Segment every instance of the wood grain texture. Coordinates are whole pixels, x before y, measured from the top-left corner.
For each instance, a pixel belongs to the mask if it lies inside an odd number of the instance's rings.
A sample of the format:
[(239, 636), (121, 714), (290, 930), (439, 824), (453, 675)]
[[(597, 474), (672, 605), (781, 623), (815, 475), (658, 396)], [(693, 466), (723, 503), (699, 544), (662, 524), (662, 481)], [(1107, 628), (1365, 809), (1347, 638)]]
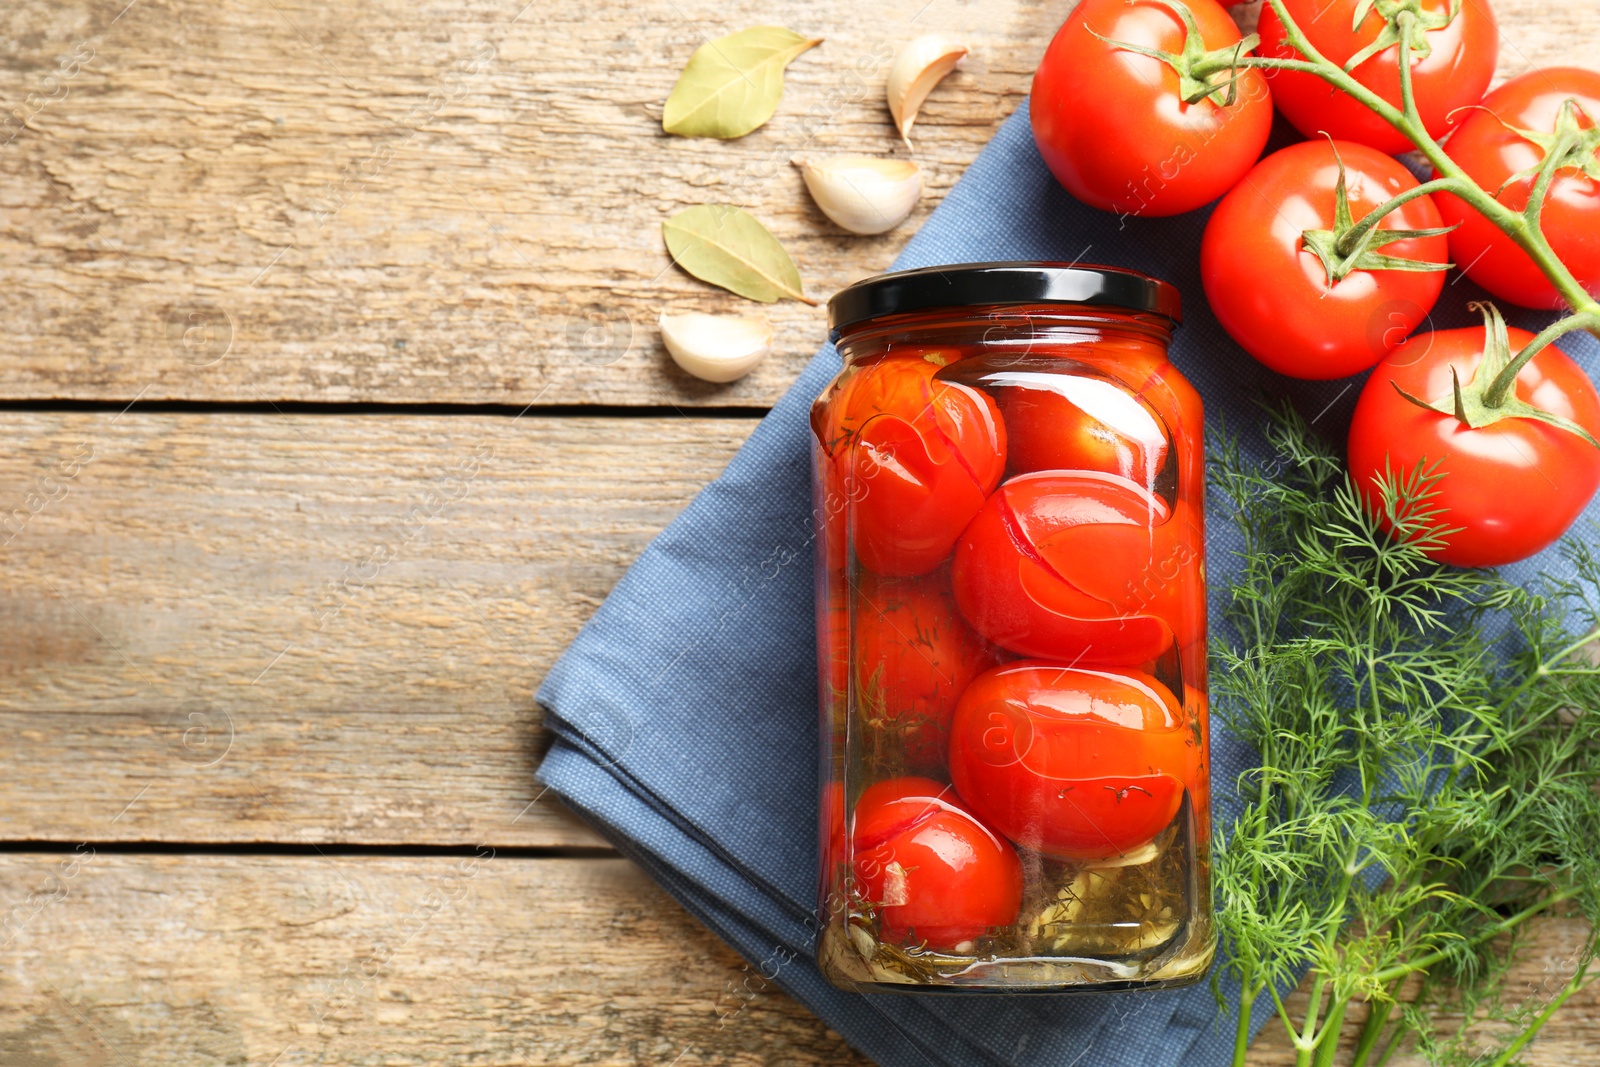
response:
[[(675, 371), (655, 336), (660, 309), (748, 310), (751, 304), (697, 282), (670, 266), (659, 223), (679, 207), (713, 200), (745, 206), (788, 244), (816, 297), (884, 267), (1019, 100), (1060, 9), (1036, 4), (961, 5), (890, 0), (865, 17), (857, 4), (694, 0), (643, 11), (636, 4), (486, 0), (328, 4), (307, 0), (142, 0), (113, 23), (125, 0), (25, 0), (0, 15), (0, 98), (26, 113), (26, 124), (0, 155), (0, 312), (19, 326), (0, 371), (0, 396), (154, 398), (752, 404), (773, 400), (825, 335), (823, 312), (790, 302), (767, 309), (782, 339), (776, 357), (738, 386), (709, 387)], [(899, 40), (933, 29), (971, 37), (978, 54), (931, 99), (919, 119), (917, 158), (927, 167), (928, 198), (905, 228), (882, 238), (850, 237), (812, 207), (790, 158), (801, 152), (901, 153), (881, 93), (889, 57)], [(659, 127), (661, 105), (689, 54), (708, 36), (776, 22), (828, 39), (793, 65), (777, 118), (737, 143), (669, 137)]]
[[(669, 265), (659, 222), (683, 205), (734, 202), (763, 221), (791, 248), (813, 297), (884, 268), (1026, 92), (1033, 67), (1070, 4), (885, 1), (867, 16), (848, 0), (716, 3), (694, 0), (653, 8), (615, 2), (469, 0), (324, 4), (309, 0), (139, 0), (118, 18), (127, 0), (21, 0), (0, 13), (0, 100), (15, 113), (0, 146), (0, 314), (13, 326), (0, 369), (0, 397), (158, 398), (750, 405), (774, 400), (825, 335), (823, 311), (788, 302), (766, 308), (779, 335), (774, 356), (742, 383), (712, 387), (679, 373), (660, 347), (654, 323), (660, 309), (750, 310), (750, 303), (700, 284)], [(802, 153), (900, 154), (881, 94), (892, 46), (932, 29), (968, 38), (976, 48), (966, 67), (936, 89), (918, 120), (915, 157), (927, 168), (928, 196), (906, 225), (879, 238), (847, 236), (814, 209), (788, 159)], [(793, 64), (779, 113), (766, 127), (733, 143), (665, 136), (659, 108), (687, 56), (706, 37), (761, 23), (783, 23), (828, 40)], [(1585, 62), (1600, 49), (1600, 22), (1585, 3), (1502, 0), (1503, 75), (1554, 62)]]
[(624, 420), (468, 417), (146, 415), (0, 414), (8, 446), (0, 461), (0, 647), (0, 807), (8, 839), (225, 841), (478, 842), (531, 845), (596, 843), (575, 821), (543, 801), (517, 819), (534, 798), (533, 771), (542, 743), (532, 689), (646, 542), (723, 466), (754, 424), (750, 420), (654, 418)]
[(838, 1038), (676, 907), (638, 870), (623, 860), (519, 860), (485, 854), (483, 858), (318, 858), (12, 854), (0, 858), (0, 898), (11, 910), (0, 943), (0, 1062), (31, 1067), (168, 1067), (459, 1064), (510, 1065), (828, 1065), (866, 1067)]
[[(0, 899), (8, 908), (0, 927), (0, 1062), (37, 1067), (168, 1067), (439, 1064), (554, 1065), (760, 1065), (864, 1067), (866, 1061), (682, 912), (635, 868), (621, 860), (522, 860), (490, 855), (443, 858), (164, 856), (113, 855), (85, 850), (75, 855), (13, 854), (0, 857)], [(1574, 998), (1523, 1058), (1530, 1067), (1588, 1065), (1600, 1036), (1596, 988)], [(1551, 996), (1583, 937), (1578, 923), (1540, 921), (1512, 981), (1539, 998)], [(1269, 1029), (1246, 1061), (1253, 1067), (1287, 1067), (1293, 1060), (1285, 1042)], [(1419, 1067), (1419, 1059), (1401, 1056), (1396, 1067)]]

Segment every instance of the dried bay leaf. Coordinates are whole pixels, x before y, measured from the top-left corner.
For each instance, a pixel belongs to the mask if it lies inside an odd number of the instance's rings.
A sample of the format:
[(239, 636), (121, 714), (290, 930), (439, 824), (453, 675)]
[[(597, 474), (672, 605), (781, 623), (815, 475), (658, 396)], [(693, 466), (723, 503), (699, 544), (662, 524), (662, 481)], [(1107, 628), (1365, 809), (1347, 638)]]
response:
[(666, 133), (694, 137), (738, 138), (758, 128), (772, 117), (782, 93), (785, 68), (794, 58), (822, 41), (808, 38), (781, 27), (765, 26), (744, 30), (704, 43), (691, 57), (665, 103), (662, 125)]
[(778, 240), (756, 218), (730, 205), (706, 204), (684, 209), (663, 222), (663, 235), (673, 260), (691, 275), (753, 300), (769, 303), (787, 297), (813, 305), (817, 303), (804, 295), (797, 266)]

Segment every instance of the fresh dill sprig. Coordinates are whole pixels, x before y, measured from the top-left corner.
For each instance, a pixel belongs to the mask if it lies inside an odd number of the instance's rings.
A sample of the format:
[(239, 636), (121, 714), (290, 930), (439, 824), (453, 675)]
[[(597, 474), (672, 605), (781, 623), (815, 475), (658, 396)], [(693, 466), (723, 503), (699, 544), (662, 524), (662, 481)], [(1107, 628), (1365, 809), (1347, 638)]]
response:
[[(1429, 560), (1422, 550), (1441, 533), (1436, 470), (1391, 473), (1382, 492), (1383, 523), (1368, 512), (1339, 460), (1288, 407), (1271, 410), (1267, 433), (1278, 458), (1266, 466), (1249, 460), (1227, 435), (1211, 457), (1211, 484), (1237, 518), (1241, 569), (1215, 641), (1214, 706), (1221, 720), (1260, 755), (1260, 765), (1237, 782), (1242, 810), (1224, 835), (1215, 865), (1219, 926), (1241, 989), (1234, 1063), (1244, 1064), (1252, 1004), (1268, 996), (1295, 1046), (1300, 1067), (1331, 1066), (1349, 1005), (1364, 1000), (1371, 1008), (1358, 1039), (1353, 1067), (1380, 1067), (1405, 1043), (1435, 1063), (1507, 1066), (1565, 998), (1599, 972), (1592, 934), (1569, 984), (1554, 1004), (1509, 1004), (1501, 982), (1517, 930), (1528, 917), (1560, 904), (1600, 919), (1600, 673), (1567, 620), (1600, 626), (1600, 560), (1588, 544), (1567, 546), (1575, 576), (1530, 591), (1490, 571), (1454, 568)], [(1295, 1018), (1281, 995), (1307, 972), (1311, 976), (1309, 1007)], [(1496, 1020), (1499, 1045), (1485, 1048), (1483, 1020)], [(1437, 1021), (1449, 1006), (1453, 1030)]]

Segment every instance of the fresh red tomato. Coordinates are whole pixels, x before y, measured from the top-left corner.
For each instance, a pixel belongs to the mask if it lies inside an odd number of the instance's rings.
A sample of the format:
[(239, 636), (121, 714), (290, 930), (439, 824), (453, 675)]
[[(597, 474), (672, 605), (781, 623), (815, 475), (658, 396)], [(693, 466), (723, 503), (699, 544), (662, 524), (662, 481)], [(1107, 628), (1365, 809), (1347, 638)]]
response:
[(1005, 463), (1005, 432), (995, 403), (978, 390), (934, 377), (949, 356), (932, 351), (923, 355), (894, 356), (848, 369), (813, 409), (813, 429), (835, 468), (833, 487), (847, 500), (851, 541), (860, 564), (881, 575), (906, 576), (927, 573), (948, 557), (957, 538), (1001, 478)]
[[(1553, 250), (1591, 295), (1600, 298), (1600, 145), (1592, 131), (1600, 120), (1600, 73), (1578, 68), (1555, 68), (1528, 72), (1501, 85), (1483, 101), (1483, 110), (1472, 112), (1446, 145), (1448, 154), (1482, 189), (1498, 192), (1499, 202), (1521, 212), (1529, 202), (1537, 169), (1545, 158), (1546, 148), (1517, 130), (1530, 132), (1541, 141), (1554, 129), (1565, 100), (1578, 102), (1577, 126), (1590, 132), (1586, 152), (1587, 172), (1574, 166), (1557, 171), (1542, 212), (1542, 228)], [(1438, 204), (1445, 221), (1459, 226), (1449, 237), (1451, 254), (1469, 277), (1499, 298), (1527, 307), (1562, 308), (1566, 303), (1529, 256), (1483, 216), (1452, 194), (1439, 194)]]
[[(1426, 194), (1385, 215), (1363, 248), (1341, 256), (1333, 246), (1351, 226), (1342, 225), (1337, 208), (1340, 165), (1343, 161), (1349, 221), (1354, 222), (1418, 182), (1400, 163), (1376, 150), (1354, 143), (1317, 140), (1289, 146), (1264, 160), (1222, 200), (1207, 223), (1201, 247), (1202, 280), (1211, 308), (1226, 331), (1255, 358), (1277, 372), (1303, 379), (1338, 379), (1371, 367), (1422, 323), (1436, 302), (1444, 284), (1449, 247), (1443, 233), (1394, 239), (1392, 231), (1437, 231), (1442, 225), (1440, 212)], [(1385, 256), (1437, 265), (1440, 269), (1421, 271), (1375, 269)], [(1335, 269), (1311, 249), (1317, 240)]]
[(1136, 672), (1104, 673), (1024, 660), (998, 667), (977, 679), (962, 696), (953, 727), (950, 772), (958, 794), (976, 814), (1020, 846), (1068, 859), (1101, 859), (1126, 853), (1151, 841), (1170, 824), (1199, 765), (1197, 736), (1172, 693), (1155, 678)]
[(1203, 546), (1188, 504), (1180, 499), (1174, 509), (1146, 489), (1123, 477), (1097, 472), (1048, 471), (1019, 476), (1004, 483), (969, 526), (956, 550), (951, 579), (957, 604), (971, 626), (994, 643), (1018, 653), (1092, 665), (1138, 665), (1156, 659), (1177, 640), (1181, 645), (1192, 641), (1203, 628), (1204, 606), (1199, 575)]
[(960, 693), (973, 678), (998, 662), (998, 653), (973, 631), (959, 615), (949, 587), (949, 575), (943, 570), (916, 578), (882, 578), (864, 572), (855, 593), (854, 632), (857, 709), (872, 744), (914, 770), (942, 773), (948, 746), (949, 723)]
[[(1495, 330), (1468, 328), (1422, 334), (1403, 344), (1375, 369), (1358, 402), (1348, 439), (1350, 472), (1375, 511), (1382, 514), (1378, 483), (1388, 470), (1395, 479), (1409, 476), (1421, 464), (1438, 464), (1437, 496), (1427, 503), (1439, 509), (1437, 524), (1459, 531), (1445, 535), (1443, 547), (1428, 552), (1437, 559), (1462, 566), (1494, 566), (1522, 559), (1549, 546), (1571, 525), (1600, 486), (1600, 448), (1568, 429), (1529, 417), (1507, 417), (1473, 429), (1453, 415), (1452, 367), (1467, 393), (1488, 384), (1477, 379)], [(1572, 422), (1600, 439), (1600, 396), (1580, 367), (1552, 345), (1539, 351), (1517, 375), (1510, 404), (1526, 404)], [(1524, 330), (1508, 329), (1509, 353), (1519, 352), (1533, 336)], [(1395, 387), (1442, 410), (1427, 410), (1403, 398)]]
[[(1418, 16), (1411, 47), (1411, 74), (1416, 105), (1428, 133), (1437, 141), (1467, 116), (1465, 109), (1479, 102), (1489, 85), (1498, 59), (1498, 27), (1488, 0), (1464, 0), (1454, 19), (1449, 16), (1453, 0), (1418, 0), (1415, 12)], [(1274, 71), (1268, 75), (1275, 104), (1287, 119), (1306, 137), (1327, 136), (1366, 144), (1385, 153), (1397, 154), (1413, 150), (1409, 140), (1361, 103), (1313, 74), (1295, 71)], [(1312, 46), (1326, 58), (1342, 66), (1377, 42), (1389, 26), (1380, 4), (1372, 5), (1358, 24), (1353, 17), (1363, 0), (1285, 0), (1286, 10)], [(1359, 63), (1351, 72), (1356, 80), (1397, 108), (1401, 106), (1398, 44), (1393, 44)], [(1270, 5), (1264, 5), (1260, 16), (1261, 56), (1301, 58), (1286, 42), (1283, 25)]]
[(1049, 371), (1008, 370), (986, 376), (985, 385), (997, 401), (1007, 430), (1009, 475), (1048, 470), (1093, 470), (1120, 475), (1147, 487), (1153, 485), (1169, 454), (1169, 436), (1158, 415), (1129, 389), (1084, 367), (1085, 373), (1072, 374), (1059, 365)]
[(1014, 924), (1020, 909), (1023, 885), (1022, 866), (1013, 848), (960, 805), (950, 787), (928, 779), (904, 778), (874, 784), (857, 799), (851, 825), (852, 864), (857, 892), (877, 913), (881, 938), (886, 942), (952, 950), (994, 928)]
[[(1030, 106), (1033, 132), (1042, 157), (1064, 187), (1083, 202), (1104, 210), (1154, 217), (1188, 212), (1219, 197), (1245, 174), (1264, 148), (1271, 125), (1271, 98), (1265, 79), (1258, 70), (1238, 70), (1230, 101), (1227, 87), (1191, 104), (1182, 99), (1179, 71), (1169, 62), (1131, 51), (1096, 37), (1180, 56), (1185, 52), (1186, 28), (1180, 16), (1159, 0), (1081, 0), (1053, 39), (1034, 77)], [(1216, 0), (1187, 0), (1202, 38), (1193, 44), (1214, 56), (1231, 56), (1241, 37), (1233, 20)], [(1220, 86), (1233, 75), (1221, 68), (1205, 79)]]

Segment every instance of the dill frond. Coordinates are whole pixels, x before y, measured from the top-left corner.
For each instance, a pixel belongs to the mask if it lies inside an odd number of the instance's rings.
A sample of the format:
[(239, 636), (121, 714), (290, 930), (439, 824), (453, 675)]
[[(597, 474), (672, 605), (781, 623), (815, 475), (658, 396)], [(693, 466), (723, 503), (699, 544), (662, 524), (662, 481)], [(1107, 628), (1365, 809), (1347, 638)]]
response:
[[(1574, 574), (1527, 590), (1491, 571), (1459, 569), (1431, 561), (1423, 551), (1443, 535), (1435, 469), (1389, 472), (1381, 489), (1380, 519), (1367, 511), (1337, 456), (1287, 407), (1270, 409), (1267, 435), (1277, 458), (1265, 466), (1250, 460), (1225, 433), (1211, 460), (1211, 487), (1235, 518), (1242, 540), (1236, 581), (1215, 637), (1214, 708), (1222, 723), (1259, 753), (1260, 765), (1235, 782), (1240, 807), (1220, 846), (1215, 868), (1219, 927), (1243, 995), (1241, 1013), (1269, 995), (1306, 1066), (1331, 1064), (1348, 1005), (1360, 999), (1372, 1006), (1357, 1045), (1355, 1067), (1382, 1064), (1403, 1042), (1434, 1063), (1507, 1065), (1550, 1016), (1551, 1003), (1514, 1000), (1503, 983), (1516, 932), (1529, 916), (1560, 904), (1600, 919), (1600, 677), (1582, 633), (1600, 628), (1600, 559), (1591, 543), (1573, 541), (1563, 547)], [(1312, 998), (1306, 1016), (1291, 1018), (1280, 995), (1309, 972)], [(1590, 979), (1596, 944), (1592, 934), (1579, 955), (1565, 996)], [(1235, 1060), (1243, 1064), (1245, 1026)]]

